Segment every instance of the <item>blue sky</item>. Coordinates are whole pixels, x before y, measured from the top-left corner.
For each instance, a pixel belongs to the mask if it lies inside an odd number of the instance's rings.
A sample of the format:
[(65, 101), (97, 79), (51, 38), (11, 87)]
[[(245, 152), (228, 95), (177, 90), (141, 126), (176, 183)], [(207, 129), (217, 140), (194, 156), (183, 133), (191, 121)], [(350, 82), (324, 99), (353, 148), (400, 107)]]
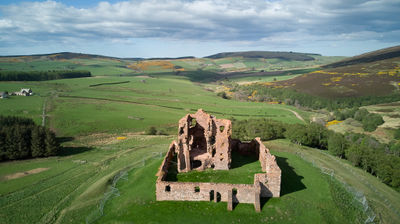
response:
[(400, 44), (400, 0), (374, 0), (370, 1), (354, 0), (234, 0), (230, 1), (216, 0), (166, 0), (98, 1), (94, 0), (84, 1), (75, 0), (63, 1), (35, 1), (4, 0), (0, 2), (0, 55), (34, 54), (66, 51), (97, 54), (121, 57), (152, 57), (205, 56), (221, 52), (255, 50), (290, 51), (350, 56)]

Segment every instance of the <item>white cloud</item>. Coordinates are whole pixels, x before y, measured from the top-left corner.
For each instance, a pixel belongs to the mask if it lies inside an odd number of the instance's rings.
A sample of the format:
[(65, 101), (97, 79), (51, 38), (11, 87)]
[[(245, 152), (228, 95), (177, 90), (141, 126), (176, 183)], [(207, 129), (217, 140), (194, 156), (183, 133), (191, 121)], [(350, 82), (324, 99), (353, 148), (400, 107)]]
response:
[(295, 45), (307, 41), (331, 41), (336, 39), (351, 40), (376, 40), (389, 42), (399, 40), (400, 2), (396, 0), (349, 1), (343, 0), (332, 1), (318, 0), (286, 0), (276, 1), (254, 0), (236, 0), (232, 1), (212, 0), (194, 0), (190, 1), (176, 0), (135, 0), (115, 3), (102, 2), (91, 8), (78, 8), (53, 1), (37, 2), (30, 2), (0, 6), (0, 35), (3, 41), (2, 45), (31, 42), (60, 42), (64, 43), (81, 39), (86, 41), (109, 40), (113, 42), (128, 43), (134, 38), (156, 38), (172, 40), (187, 40), (237, 42), (255, 44), (273, 43), (279, 45)]

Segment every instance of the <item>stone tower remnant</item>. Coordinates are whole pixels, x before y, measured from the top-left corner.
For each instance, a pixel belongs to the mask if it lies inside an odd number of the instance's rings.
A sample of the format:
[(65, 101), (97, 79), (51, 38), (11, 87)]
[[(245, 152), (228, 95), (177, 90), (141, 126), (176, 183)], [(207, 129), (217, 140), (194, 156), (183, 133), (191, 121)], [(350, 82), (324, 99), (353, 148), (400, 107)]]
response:
[[(156, 191), (156, 199), (159, 201), (169, 200), (182, 201), (224, 201), (228, 203), (228, 210), (233, 210), (233, 203), (250, 203), (254, 204), (256, 212), (261, 210), (260, 201), (261, 197), (280, 197), (281, 175), (281, 171), (276, 162), (275, 156), (271, 155), (269, 149), (265, 147), (259, 137), (249, 142), (243, 142), (231, 138), (232, 132), (232, 125), (230, 120), (224, 119), (217, 119), (213, 116), (208, 114), (201, 109), (194, 114), (188, 114), (179, 121), (178, 136), (178, 140), (172, 142), (157, 174)], [(232, 158), (230, 152), (235, 151), (243, 155), (256, 155), (260, 162), (263, 173), (258, 173), (254, 175), (254, 184), (205, 183), (201, 182), (176, 182), (167, 180), (168, 171), (175, 156), (177, 161), (177, 172), (188, 172), (192, 170), (202, 171), (209, 168), (216, 170), (229, 170)]]

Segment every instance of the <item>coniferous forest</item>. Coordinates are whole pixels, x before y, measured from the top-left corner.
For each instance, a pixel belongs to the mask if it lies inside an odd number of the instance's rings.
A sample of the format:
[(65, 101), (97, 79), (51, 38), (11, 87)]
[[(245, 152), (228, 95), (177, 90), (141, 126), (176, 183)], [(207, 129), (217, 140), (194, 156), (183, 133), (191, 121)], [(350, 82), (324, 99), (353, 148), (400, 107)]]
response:
[(35, 124), (32, 119), (12, 116), (0, 116), (0, 161), (22, 159), (52, 156), (57, 155), (59, 148), (59, 144), (54, 133), (50, 130), (41, 126)]
[(0, 81), (37, 81), (52, 80), (59, 79), (74, 78), (87, 77), (91, 77), (91, 73), (89, 71), (67, 70), (54, 70), (50, 71), (0, 71)]

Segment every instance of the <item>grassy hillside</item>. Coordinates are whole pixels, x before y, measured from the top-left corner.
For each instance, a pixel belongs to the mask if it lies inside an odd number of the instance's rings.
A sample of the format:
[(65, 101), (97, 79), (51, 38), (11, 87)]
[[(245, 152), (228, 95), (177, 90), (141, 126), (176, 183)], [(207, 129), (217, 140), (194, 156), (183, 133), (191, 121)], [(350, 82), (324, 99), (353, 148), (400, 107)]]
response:
[[(265, 55), (271, 54), (274, 56), (268, 57), (242, 57), (240, 53), (227, 57), (219, 58), (196, 58), (192, 57), (149, 59), (137, 58), (119, 58), (95, 55), (64, 52), (52, 54), (24, 56), (4, 56), (0, 57), (0, 70), (26, 71), (39, 70), (88, 70), (95, 76), (131, 76), (147, 74), (160, 73), (200, 72), (203, 78), (195, 79), (192, 81), (214, 81), (225, 77), (219, 76), (218, 72), (236, 72), (273, 71), (277, 71), (313, 67), (328, 64), (342, 59), (344, 57), (328, 57), (311, 54), (275, 52), (272, 53), (264, 52)], [(208, 78), (212, 73), (213, 79)], [(185, 77), (188, 73), (181, 73)]]
[(334, 68), (359, 64), (375, 62), (376, 61), (380, 61), (393, 58), (400, 57), (400, 46), (393, 46), (395, 47), (384, 48), (386, 49), (381, 49), (376, 51), (370, 52), (346, 59), (323, 66), (325, 68)]
[[(283, 141), (268, 143), (282, 170), (282, 197), (268, 200), (263, 206), (261, 214), (254, 212), (253, 205), (239, 204), (232, 213), (226, 210), (226, 203), (194, 202), (155, 202), (155, 174), (161, 162), (161, 154), (165, 153), (169, 144), (173, 137), (161, 136), (125, 135), (127, 140), (117, 140), (117, 135), (102, 134), (77, 138), (68, 144), (69, 149), (64, 156), (24, 161), (1, 163), (0, 167), (10, 167), (6, 169), (0, 169), (1, 178), (14, 173), (39, 168), (49, 168), (46, 171), (7, 181), (0, 179), (0, 219), (2, 223), (81, 223), (86, 221), (100, 223), (131, 222), (140, 223), (173, 221), (177, 223), (186, 222), (189, 218), (196, 223), (226, 223), (250, 221), (254, 223), (332, 223), (342, 223), (355, 222), (356, 217), (351, 215), (346, 217), (331, 192), (332, 184), (329, 178), (307, 160), (312, 159), (334, 170), (337, 177), (344, 177), (347, 184), (355, 188), (367, 183), (378, 189), (382, 196), (377, 195), (367, 187), (359, 187), (367, 195), (368, 202), (378, 211), (376, 219), (388, 224), (400, 219), (391, 211), (399, 208), (399, 193), (392, 190), (368, 174), (350, 166), (344, 162), (325, 155), (317, 150), (295, 146)], [(120, 171), (129, 171), (115, 182)], [(307, 156), (306, 161), (295, 153), (300, 152)], [(114, 181), (118, 190), (113, 192), (111, 186)], [(387, 198), (393, 208), (388, 207), (389, 203), (379, 203)], [(99, 211), (100, 205), (104, 205), (103, 216)]]
[(344, 97), (377, 96), (388, 95), (394, 93), (399, 93), (400, 83), (400, 46), (391, 48), (365, 54), (351, 58), (325, 66), (322, 70), (315, 71), (295, 78), (287, 81), (278, 82), (273, 84), (274, 86), (287, 87), (302, 92), (317, 96), (328, 97), (326, 98)]
[(330, 155), (323, 151), (306, 147), (298, 146), (288, 142), (285, 140), (278, 140), (274, 141), (268, 142), (265, 144), (272, 149), (287, 152), (294, 153), (319, 168), (327, 168), (329, 172), (333, 172), (333, 176), (350, 187), (354, 195), (365, 195), (370, 208), (373, 210), (377, 218), (383, 223), (396, 223), (400, 222), (400, 193), (394, 190), (381, 182), (373, 176), (368, 174), (361, 169), (354, 167), (346, 161)]
[(321, 56), (317, 54), (295, 53), (297, 52), (283, 52), (263, 51), (247, 51), (243, 52), (227, 52), (211, 55), (204, 58), (220, 59), (219, 58), (235, 57), (254, 58), (258, 58), (271, 59), (273, 58), (285, 60), (306, 61), (314, 60), (314, 59), (311, 55)]
[[(251, 117), (265, 117), (288, 122), (302, 122), (292, 113), (285, 109), (290, 108), (297, 111), (295, 108), (282, 105), (267, 105), (262, 103), (240, 102), (231, 101), (220, 98), (211, 90), (217, 87), (213, 85), (198, 85), (180, 77), (166, 77), (154, 78), (147, 76), (140, 76), (136, 77), (99, 77), (57, 80), (37, 82), (1, 82), (0, 87), (10, 92), (18, 90), (23, 87), (32, 89), (36, 95), (30, 97), (12, 96), (8, 99), (0, 100), (0, 112), (4, 115), (17, 115), (30, 117), (39, 123), (42, 117), (43, 105), (45, 101), (46, 124), (60, 135), (67, 136), (83, 135), (100, 132), (109, 132), (114, 133), (142, 131), (151, 126), (163, 129), (168, 129), (187, 113), (196, 111), (200, 108), (222, 118), (234, 117), (240, 119)], [(305, 117), (309, 116), (304, 112)]]

